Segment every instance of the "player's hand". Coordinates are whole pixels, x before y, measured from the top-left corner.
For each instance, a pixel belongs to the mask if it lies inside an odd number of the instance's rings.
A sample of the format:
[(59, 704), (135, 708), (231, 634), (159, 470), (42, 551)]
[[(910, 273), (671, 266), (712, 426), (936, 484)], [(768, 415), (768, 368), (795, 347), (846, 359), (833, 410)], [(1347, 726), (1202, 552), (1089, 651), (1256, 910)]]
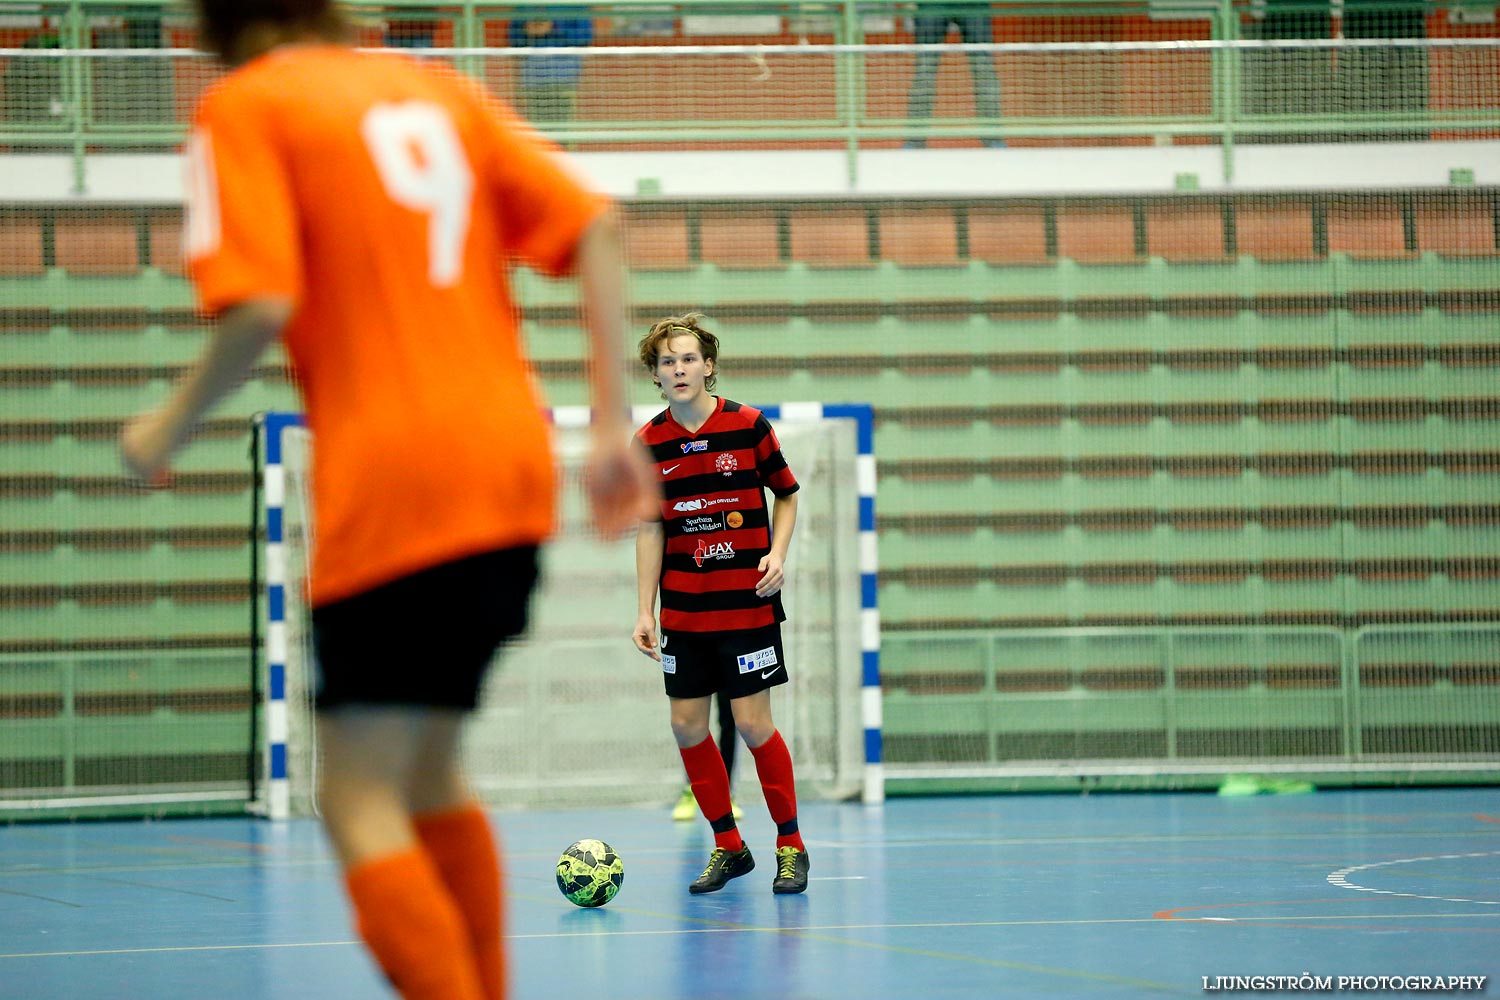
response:
[(122, 461), (129, 473), (155, 487), (167, 486), (170, 481), (169, 462), (178, 442), (175, 430), (163, 412), (158, 410), (139, 415), (127, 421), (121, 430), (120, 445)]
[(657, 638), (655, 616), (648, 614), (641, 614), (638, 619), (632, 638), (637, 649), (654, 660), (660, 661)]
[(599, 534), (608, 539), (614, 539), (643, 520), (654, 516), (660, 489), (652, 478), (652, 470), (641, 452), (620, 435), (601, 433), (594, 436), (585, 474), (585, 486), (595, 527)]
[(769, 553), (759, 561), (758, 569), (763, 575), (756, 585), (755, 590), (757, 597), (765, 598), (776, 594), (782, 589), (785, 579), (782, 560), (773, 553)]

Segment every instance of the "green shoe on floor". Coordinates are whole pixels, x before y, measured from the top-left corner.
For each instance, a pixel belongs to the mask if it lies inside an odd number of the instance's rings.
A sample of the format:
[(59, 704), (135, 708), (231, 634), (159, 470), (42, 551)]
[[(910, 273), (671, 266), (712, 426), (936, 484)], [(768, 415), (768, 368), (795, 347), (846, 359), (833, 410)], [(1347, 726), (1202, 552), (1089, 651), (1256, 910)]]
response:
[(1267, 794), (1276, 795), (1307, 794), (1316, 791), (1316, 786), (1312, 783), (1304, 780), (1267, 778), (1260, 775), (1229, 775), (1221, 784), (1216, 793), (1221, 797), (1244, 797)]
[[(673, 820), (679, 822), (689, 821), (698, 815), (698, 808), (691, 787), (687, 787), (683, 791), (677, 802), (673, 807), (671, 815)], [(743, 818), (744, 814), (742, 809), (731, 799), (732, 817), (737, 821)]]

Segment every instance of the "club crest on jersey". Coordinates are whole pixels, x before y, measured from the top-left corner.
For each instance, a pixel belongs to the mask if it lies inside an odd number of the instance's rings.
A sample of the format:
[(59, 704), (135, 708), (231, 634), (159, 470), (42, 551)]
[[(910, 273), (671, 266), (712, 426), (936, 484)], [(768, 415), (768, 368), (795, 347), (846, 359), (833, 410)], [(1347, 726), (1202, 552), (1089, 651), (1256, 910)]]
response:
[(734, 555), (734, 549), (732, 543), (722, 541), (711, 543), (699, 537), (693, 556), (695, 563), (701, 568), (705, 560), (717, 560), (732, 559)]
[(685, 454), (692, 452), (703, 452), (707, 450), (708, 441), (704, 440), (697, 440), (693, 441), (685, 442), (680, 445), (682, 453)]
[(726, 476), (731, 475), (738, 467), (738, 463), (736, 458), (733, 454), (727, 453), (723, 453), (718, 456), (715, 462), (715, 466), (717, 470), (722, 472)]
[(753, 652), (737, 656), (738, 672), (744, 674), (776, 666), (778, 662), (775, 647), (769, 647)]

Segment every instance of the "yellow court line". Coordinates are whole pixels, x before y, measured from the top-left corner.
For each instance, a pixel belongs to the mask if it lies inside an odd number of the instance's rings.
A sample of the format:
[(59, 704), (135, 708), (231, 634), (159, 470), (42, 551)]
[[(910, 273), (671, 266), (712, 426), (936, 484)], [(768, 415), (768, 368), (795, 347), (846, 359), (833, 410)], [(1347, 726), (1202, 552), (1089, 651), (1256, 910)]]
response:
[(0, 954), (0, 960), (13, 959), (61, 957), (83, 957), (90, 956), (217, 951), (271, 950), (282, 949), (361, 945), (359, 940), (344, 941), (304, 942), (272, 944), (216, 945), (159, 947), (122, 949), (111, 949)]
[(1258, 921), (1280, 922), (1297, 920), (1304, 921), (1333, 920), (1402, 920), (1489, 917), (1500, 917), (1500, 912), (1492, 911), (1475, 911), (1467, 913), (1447, 913), (1413, 914), (1394, 913), (1386, 914), (1340, 914), (1269, 916), (1196, 918), (1178, 917), (1162, 920), (1163, 923), (1184, 922), (1246, 923)]

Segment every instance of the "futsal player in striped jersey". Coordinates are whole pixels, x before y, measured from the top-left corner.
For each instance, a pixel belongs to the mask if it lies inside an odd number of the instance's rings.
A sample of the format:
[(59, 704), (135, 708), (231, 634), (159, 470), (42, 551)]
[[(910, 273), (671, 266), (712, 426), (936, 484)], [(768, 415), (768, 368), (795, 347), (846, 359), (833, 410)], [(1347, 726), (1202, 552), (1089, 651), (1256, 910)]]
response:
[(611, 361), (624, 334), (622, 255), (607, 201), (577, 181), (556, 149), (458, 75), (397, 54), (356, 52), (333, 0), (198, 0), (202, 35), (233, 70), (203, 96), (189, 144), (187, 258), (202, 308), (218, 319), (202, 354), (163, 406), (128, 423), (120, 441), (127, 468), (158, 481), (199, 417), (239, 382), (272, 339), (284, 341), (314, 436), (312, 605), (322, 818), (340, 861), (359, 932), (391, 981), (406, 1000), (500, 1000), (506, 992), (500, 867), (488, 820), (463, 778), (459, 749), (461, 729), (497, 648), (522, 630), (537, 570), (537, 548), (553, 528), (556, 473), (546, 423), (522, 354), (505, 262), (516, 258), (549, 275), (578, 274), (589, 328), (595, 413), (588, 482), (595, 522), (606, 534), (632, 527), (655, 484), (630, 439), (622, 376)]
[[(761, 411), (712, 394), (717, 378), (719, 339), (703, 327), (698, 313), (658, 321), (639, 343), (640, 358), (669, 405), (636, 433), (654, 465), (662, 492), (658, 516), (640, 523), (637, 535), (638, 618), (632, 638), (638, 650), (660, 662), (671, 707), (671, 724), (699, 809), (712, 826), (716, 845), (702, 874), (688, 888), (694, 894), (713, 892), (755, 867), (734, 819), (727, 772), (709, 730), (711, 695), (729, 696), (736, 725), (753, 757), (771, 817), (777, 826), (775, 894), (805, 891), (810, 861), (799, 830), (791, 755), (772, 718), (770, 689), (789, 680), (781, 634), (783, 569), (796, 519), (798, 483), (783, 457), (774, 429)], [(660, 594), (660, 635), (655, 608)]]

